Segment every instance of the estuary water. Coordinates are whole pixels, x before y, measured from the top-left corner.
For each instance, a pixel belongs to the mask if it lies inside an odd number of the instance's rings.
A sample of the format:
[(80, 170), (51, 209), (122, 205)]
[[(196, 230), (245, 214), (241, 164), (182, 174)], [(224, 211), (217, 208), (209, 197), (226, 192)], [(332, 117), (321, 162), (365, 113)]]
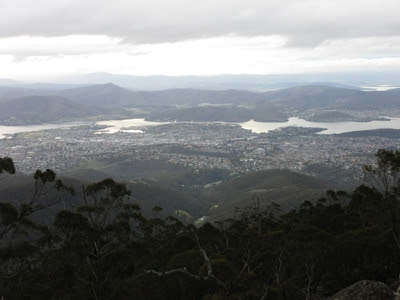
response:
[[(378, 129), (400, 129), (400, 118), (390, 118), (386, 121), (384, 120), (365, 122), (333, 122), (329, 123), (321, 122), (310, 122), (296, 117), (292, 117), (286, 122), (257, 122), (253, 120), (242, 123), (233, 123), (239, 125), (245, 129), (251, 130), (256, 133), (264, 133), (281, 128), (288, 127), (323, 128), (325, 129), (318, 134), (337, 134), (354, 131), (360, 131)], [(165, 122), (150, 122), (143, 119), (127, 119), (125, 120), (119, 120), (97, 121), (94, 125), (108, 126), (97, 131), (98, 134), (105, 133), (111, 134), (121, 131), (131, 133), (142, 133), (141, 127), (169, 124)], [(0, 139), (16, 133), (38, 131), (43, 130), (65, 128), (70, 128), (76, 126), (93, 124), (88, 122), (70, 122), (66, 123), (19, 126), (0, 126)]]
[(121, 131), (121, 132), (136, 133), (142, 133), (143, 131), (139, 129), (134, 129), (137, 128), (148, 126), (155, 126), (159, 125), (168, 124), (169, 123), (161, 122), (157, 122), (145, 121), (145, 119), (126, 119), (124, 120), (117, 120), (99, 121), (94, 124), (97, 125), (108, 126), (103, 129), (99, 130), (96, 132), (97, 134), (106, 133), (115, 133)]
[[(400, 129), (400, 118), (392, 118), (384, 117), (388, 120), (384, 120), (365, 122), (332, 122), (328, 123), (324, 122), (311, 122), (295, 117), (290, 117), (287, 122), (257, 122), (253, 120), (241, 123), (225, 123), (226, 124), (237, 124), (246, 129), (251, 130), (256, 133), (266, 133), (280, 128), (289, 127), (322, 128), (325, 129), (318, 134), (336, 134), (354, 131), (360, 131), (386, 128), (395, 129)], [(97, 122), (96, 125), (109, 126), (97, 132), (100, 133), (114, 133), (119, 131), (126, 132), (141, 132), (141, 130), (135, 130), (134, 127), (156, 126), (158, 125), (169, 124), (165, 122), (149, 122), (142, 119), (130, 119), (126, 120), (114, 120)], [(217, 123), (224, 124), (223, 122), (215, 122)]]
[(10, 135), (23, 132), (29, 132), (45, 130), (51, 129), (68, 128), (84, 125), (88, 125), (92, 123), (86, 122), (65, 122), (67, 123), (51, 124), (27, 125), (23, 126), (0, 126), (0, 139), (6, 138), (9, 134)]
[(400, 118), (392, 118), (384, 117), (388, 120), (384, 120), (365, 122), (310, 122), (296, 117), (292, 117), (286, 122), (256, 122), (252, 120), (247, 122), (241, 123), (239, 124), (242, 128), (251, 130), (256, 133), (264, 133), (281, 128), (288, 127), (320, 128), (324, 128), (325, 129), (318, 134), (337, 134), (355, 131), (361, 131), (377, 129), (400, 129)]

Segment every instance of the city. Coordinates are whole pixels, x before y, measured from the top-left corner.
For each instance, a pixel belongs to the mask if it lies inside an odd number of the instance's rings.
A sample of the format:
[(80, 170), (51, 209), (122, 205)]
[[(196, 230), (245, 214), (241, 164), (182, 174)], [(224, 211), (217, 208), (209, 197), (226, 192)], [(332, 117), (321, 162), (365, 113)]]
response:
[(287, 169), (310, 175), (320, 176), (323, 170), (336, 170), (337, 176), (342, 183), (360, 180), (361, 167), (374, 161), (373, 155), (379, 148), (392, 149), (400, 149), (400, 140), (378, 136), (350, 137), (339, 135), (326, 135), (316, 134), (319, 130), (314, 128), (288, 127), (266, 133), (256, 134), (237, 125), (218, 123), (171, 123), (162, 125), (142, 127), (113, 133), (104, 133), (105, 126), (83, 126), (24, 133), (20, 133), (0, 141), (0, 156), (8, 156), (13, 158), (18, 170), (23, 173), (31, 174), (37, 169), (50, 168), (61, 174), (67, 173), (77, 167), (97, 161), (108, 160), (138, 161), (143, 160), (165, 161), (172, 164), (190, 167), (194, 169), (222, 169), (237, 174), (269, 169)]

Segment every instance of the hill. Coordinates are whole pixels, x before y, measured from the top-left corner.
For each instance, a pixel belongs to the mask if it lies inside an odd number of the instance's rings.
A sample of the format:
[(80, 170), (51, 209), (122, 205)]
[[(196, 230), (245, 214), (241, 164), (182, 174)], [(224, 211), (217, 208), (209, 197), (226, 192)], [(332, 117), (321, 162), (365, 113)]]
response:
[[(58, 193), (54, 188), (48, 192), (45, 196), (40, 199), (40, 205), (47, 208), (44, 210), (40, 210), (33, 215), (33, 219), (48, 224), (52, 222), (56, 213), (57, 212), (62, 209), (73, 209), (82, 204), (82, 199), (80, 194), (82, 183), (87, 183), (76, 179), (63, 177), (62, 180), (65, 185), (73, 187), (77, 193), (73, 195), (66, 193)], [(3, 177), (0, 181), (0, 196), (1, 202), (12, 203), (18, 206), (21, 203), (23, 203), (32, 198), (35, 192), (33, 176), (22, 175), (21, 175)]]
[[(286, 115), (277, 110), (272, 104), (264, 103), (264, 96), (260, 93), (256, 93), (247, 91), (233, 90), (218, 91), (185, 89), (175, 89), (147, 92), (149, 91), (133, 91), (119, 87), (113, 84), (102, 84), (59, 91), (59, 94), (78, 103), (103, 107), (114, 107), (135, 108), (146, 107), (151, 113), (147, 117), (148, 120), (167, 121), (173, 120), (180, 121), (218, 121), (241, 122), (247, 121), (251, 119), (256, 119), (262, 121), (287, 121)], [(257, 103), (261, 103), (257, 108), (253, 106)]]
[(297, 109), (323, 108), (332, 107), (342, 102), (346, 99), (368, 93), (359, 90), (339, 88), (326, 86), (309, 85), (311, 86), (301, 86), (280, 90), (263, 93), (267, 100), (279, 105), (290, 105)]
[(4, 100), (0, 101), (0, 124), (9, 125), (36, 124), (50, 122), (54, 122), (62, 120), (83, 118), (107, 113), (105, 110), (80, 104), (59, 96), (29, 96), (8, 100)]
[(357, 94), (352, 95), (352, 96), (345, 99), (342, 104), (347, 106), (352, 109), (359, 109), (363, 110), (367, 109), (371, 109), (388, 108), (386, 109), (395, 108), (399, 108), (400, 102), (400, 89), (394, 89), (386, 91), (376, 91), (364, 92)]
[(339, 122), (352, 120), (353, 116), (350, 114), (345, 112), (333, 111), (322, 111), (312, 115), (309, 119), (309, 121), (318, 122)]
[(128, 107), (145, 106), (165, 106), (184, 105), (188, 106), (195, 105), (202, 103), (221, 104), (225, 103), (244, 104), (253, 103), (264, 99), (262, 94), (245, 91), (230, 90), (220, 91), (201, 90), (189, 89), (173, 89), (157, 91), (134, 91), (120, 87), (111, 83), (57, 91), (58, 94), (75, 101), (79, 103), (102, 106), (124, 106)]
[[(262, 93), (239, 90), (211, 90), (189, 89), (173, 89), (157, 91), (134, 91), (122, 88), (112, 84), (101, 84), (92, 86), (70, 89), (56, 92), (64, 97), (82, 104), (94, 105), (108, 107), (120, 107), (131, 108), (146, 107), (151, 112), (148, 118), (154, 120), (201, 121), (246, 121), (252, 119), (263, 121), (286, 121), (288, 116), (311, 111), (315, 112), (318, 120), (327, 116), (330, 120), (338, 118), (343, 121), (356, 119), (350, 112), (357, 112), (361, 109), (367, 110), (399, 108), (400, 89), (385, 91), (363, 91), (356, 89), (343, 88), (320, 85), (301, 86)], [(335, 112), (335, 110), (346, 110), (347, 112)]]
[[(127, 183), (128, 187), (132, 192), (129, 202), (139, 204), (146, 216), (153, 216), (152, 208), (158, 206), (164, 208), (160, 216), (174, 216), (179, 211), (185, 212), (186, 216), (182, 220), (189, 221), (194, 221), (194, 218), (198, 218), (206, 212), (206, 207), (194, 197), (187, 192), (168, 186), (162, 184), (152, 180), (135, 180)], [(82, 201), (82, 185), (87, 185), (95, 180), (91, 180), (68, 176), (60, 177), (65, 184), (73, 187), (76, 192), (75, 196), (67, 195), (63, 195), (59, 200), (55, 192), (52, 192), (43, 199), (43, 205), (49, 208), (44, 215), (42, 211), (34, 218), (50, 220), (54, 217), (53, 213), (61, 209), (73, 209), (83, 204)], [(23, 175), (4, 178), (0, 183), (0, 198), (2, 202), (20, 203), (32, 197), (34, 189), (34, 182), (32, 176)], [(99, 181), (109, 177), (104, 172), (102, 177), (100, 172), (95, 172), (93, 170), (86, 170), (80, 174), (89, 176), (89, 178), (93, 178), (94, 173), (98, 176), (95, 181)]]
[(172, 89), (161, 91), (149, 92), (150, 98), (149, 96), (150, 103), (157, 103), (161, 100), (163, 104), (175, 105), (192, 106), (200, 104), (228, 104), (253, 105), (258, 102), (264, 100), (264, 96), (260, 93), (241, 90), (207, 90), (185, 89)]
[(153, 206), (158, 206), (163, 208), (162, 215), (166, 216), (171, 215), (175, 215), (176, 211), (181, 210), (196, 218), (207, 212), (208, 205), (199, 198), (199, 191), (192, 189), (192, 185), (204, 185), (214, 180), (216, 175), (211, 171), (204, 174), (193, 174), (194, 170), (189, 168), (169, 163), (164, 161), (152, 160), (137, 160), (133, 161), (127, 160), (116, 161), (114, 160), (103, 160), (85, 163), (78, 166), (73, 170), (67, 173), (67, 176), (84, 181), (88, 179), (94, 181), (98, 181), (107, 177), (111, 177), (117, 180), (127, 182), (128, 186), (132, 191), (132, 201), (140, 205), (146, 215), (151, 215)]
[[(371, 118), (377, 118), (382, 110), (390, 111), (394, 109), (400, 109), (400, 88), (387, 91), (369, 91), (320, 85), (301, 86), (268, 92), (254, 92), (242, 90), (212, 90), (190, 89), (174, 89), (155, 91), (134, 91), (109, 83), (65, 89), (35, 89), (11, 87), (0, 87), (0, 99), (6, 100), (40, 96), (48, 100), (54, 98), (61, 106), (60, 99), (69, 100), (82, 105), (105, 109), (101, 113), (115, 118), (128, 117), (145, 117), (149, 120), (178, 121), (216, 121), (243, 122), (253, 119), (259, 121), (286, 121), (289, 116), (299, 116), (314, 121), (357, 121), (366, 120), (359, 116), (360, 110), (370, 111)], [(87, 109), (83, 108), (76, 110), (65, 107), (64, 114), (80, 117), (91, 116), (99, 113), (92, 108), (93, 113), (88, 113)], [(48, 116), (43, 116), (43, 121), (47, 121)], [(70, 108), (76, 107), (70, 104)]]
[(210, 216), (214, 219), (222, 219), (233, 215), (236, 207), (245, 207), (252, 203), (256, 197), (266, 202), (274, 201), (281, 205), (284, 211), (288, 210), (305, 200), (317, 199), (325, 194), (326, 190), (334, 187), (322, 180), (315, 177), (300, 174), (286, 170), (269, 170), (245, 174), (234, 178), (227, 172), (223, 170), (202, 170), (196, 171), (187, 167), (182, 167), (162, 161), (110, 161), (99, 161), (81, 165), (67, 174), (71, 177), (84, 179), (89, 177), (98, 180), (109, 177), (128, 182), (135, 198), (147, 213), (151, 213), (152, 207), (157, 206), (163, 207), (166, 213), (173, 213), (178, 209), (184, 210), (194, 217), (205, 215)]
[[(233, 216), (237, 207), (242, 209), (254, 203), (255, 199), (260, 199), (262, 207), (273, 201), (279, 204), (284, 212), (296, 207), (305, 200), (315, 200), (323, 196), (326, 190), (333, 187), (319, 179), (285, 170), (268, 170), (247, 174), (231, 179), (228, 174), (210, 170), (198, 173), (189, 168), (174, 169), (161, 162), (146, 163), (142, 162), (134, 162), (129, 166), (121, 167), (127, 163), (113, 164), (106, 164), (104, 161), (102, 166), (98, 165), (97, 169), (84, 168), (76, 169), (61, 178), (66, 184), (74, 186), (78, 195), (68, 197), (62, 202), (54, 203), (52, 211), (65, 207), (69, 209), (79, 206), (81, 197), (80, 193), (82, 184), (86, 185), (90, 182), (103, 180), (104, 178), (117, 176), (119, 181), (126, 182), (132, 192), (130, 201), (141, 206), (146, 216), (153, 216), (152, 208), (158, 206), (163, 208), (161, 216), (175, 215), (179, 211), (185, 214), (184, 221), (192, 221), (205, 215), (210, 216), (213, 221)], [(0, 182), (0, 198), (4, 201), (18, 202), (29, 198), (34, 183), (30, 176), (11, 176)], [(151, 166), (149, 170), (144, 170), (144, 164)], [(157, 166), (161, 168), (158, 175), (156, 171)]]
[(243, 175), (227, 181), (205, 190), (203, 195), (211, 205), (212, 210), (210, 212), (214, 219), (222, 219), (234, 213), (236, 207), (243, 208), (253, 203), (258, 198), (263, 206), (271, 202), (275, 202), (281, 206), (282, 210), (286, 211), (295, 207), (300, 203), (306, 200), (315, 200), (324, 195), (325, 191), (332, 187), (320, 179), (286, 170), (266, 170)]
[(355, 89), (341, 88), (328, 86), (310, 85), (308, 86), (300, 86), (276, 91), (266, 92), (264, 94), (266, 101), (270, 101), (279, 107), (283, 106), (301, 111), (311, 109), (325, 109), (329, 108), (334, 109), (344, 109), (357, 110), (383, 108), (400, 107), (400, 89), (394, 89), (386, 91), (363, 91)]
[(41, 95), (46, 95), (47, 93), (43, 90), (32, 89), (28, 88), (16, 87), (0, 86), (0, 100), (12, 99), (17, 98), (30, 96)]
[(347, 137), (356, 137), (361, 138), (373, 136), (389, 138), (396, 139), (400, 139), (400, 130), (396, 129), (375, 129), (375, 130), (355, 131), (344, 133), (338, 134), (338, 136)]
[(253, 119), (257, 121), (272, 122), (287, 121), (287, 116), (279, 111), (272, 105), (270, 105), (257, 108), (248, 108), (232, 106), (200, 106), (188, 108), (172, 109), (160, 112), (155, 112), (146, 117), (147, 120), (168, 121), (173, 121), (188, 122), (192, 121), (197, 122), (211, 122), (215, 121), (230, 122), (245, 122)]
[(95, 85), (57, 91), (55, 93), (69, 99), (82, 104), (89, 105), (93, 105), (105, 107), (135, 106), (135, 99), (139, 98), (135, 92), (122, 88), (110, 83), (108, 84)]

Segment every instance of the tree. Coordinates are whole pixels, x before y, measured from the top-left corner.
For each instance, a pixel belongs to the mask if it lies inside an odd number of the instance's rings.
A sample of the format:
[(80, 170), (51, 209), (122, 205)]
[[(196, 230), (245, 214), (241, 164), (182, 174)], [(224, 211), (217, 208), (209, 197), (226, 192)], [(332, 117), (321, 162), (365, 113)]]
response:
[(368, 183), (377, 191), (382, 194), (383, 199), (380, 206), (383, 211), (387, 211), (390, 218), (393, 237), (399, 249), (400, 249), (400, 177), (400, 151), (396, 150), (396, 151), (391, 150), (379, 149), (376, 154), (376, 162), (375, 166), (368, 165), (364, 166), (364, 180)]
[[(74, 190), (70, 187), (65, 186), (62, 181), (56, 178), (56, 173), (50, 169), (43, 172), (39, 170), (36, 171), (34, 175), (34, 189), (31, 198), (19, 204), (0, 202), (0, 242), (4, 243), (4, 240), (19, 233), (25, 233), (22, 227), (27, 227), (33, 229), (42, 229), (44, 228), (29, 218), (29, 217), (36, 212), (43, 209), (57, 201), (57, 199), (51, 203), (41, 200), (49, 195), (54, 190), (58, 192), (64, 191), (73, 194)], [(6, 162), (4, 168), (8, 173), (15, 172), (15, 168), (11, 160), (5, 159)]]
[(91, 291), (92, 297), (96, 299), (110, 298), (107, 292), (111, 281), (115, 280), (112, 266), (118, 259), (118, 255), (125, 252), (135, 226), (130, 220), (141, 217), (139, 205), (126, 203), (131, 193), (125, 184), (116, 182), (110, 178), (105, 179), (82, 187), (83, 204), (74, 212), (64, 210), (58, 213), (55, 219), (54, 225), (58, 231), (58, 237), (62, 241), (60, 247), (66, 250), (65, 253), (75, 252), (79, 255), (72, 264), (80, 264), (79, 274), (80, 282), (86, 289)]
[(7, 157), (2, 157), (4, 158), (0, 158), (0, 175), (4, 173), (13, 174), (15, 174), (16, 171), (13, 160), (11, 158)]
[(393, 193), (393, 188), (397, 186), (399, 182), (400, 174), (400, 151), (396, 150), (396, 151), (391, 150), (379, 149), (375, 155), (376, 159), (375, 165), (366, 165), (363, 167), (364, 175), (364, 181), (373, 187), (381, 193), (386, 199)]
[(97, 230), (103, 231), (114, 222), (119, 215), (118, 214), (125, 204), (124, 201), (131, 195), (131, 191), (127, 189), (126, 185), (121, 183), (116, 183), (112, 178), (108, 178), (101, 181), (91, 184), (86, 187), (82, 187), (84, 204), (78, 208), (78, 211), (87, 217), (92, 227)]
[[(15, 289), (20, 289), (23, 282), (22, 278), (30, 271), (39, 255), (41, 237), (48, 235), (49, 231), (47, 226), (36, 221), (32, 216), (37, 212), (53, 204), (57, 199), (57, 195), (54, 201), (53, 195), (53, 191), (57, 191), (56, 195), (63, 191), (70, 193), (74, 192), (72, 188), (65, 186), (61, 180), (57, 179), (54, 171), (48, 169), (44, 172), (37, 170), (34, 175), (34, 188), (31, 197), (19, 203), (0, 202), (0, 279), (3, 285), (6, 282)], [(0, 174), (4, 173), (15, 174), (15, 167), (12, 158), (0, 158)], [(47, 197), (52, 195), (51, 200)]]

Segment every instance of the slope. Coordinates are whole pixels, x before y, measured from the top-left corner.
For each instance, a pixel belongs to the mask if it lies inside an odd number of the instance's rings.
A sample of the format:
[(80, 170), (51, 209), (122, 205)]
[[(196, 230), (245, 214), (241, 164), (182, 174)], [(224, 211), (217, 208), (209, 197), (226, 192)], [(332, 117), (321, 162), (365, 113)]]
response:
[(243, 175), (210, 188), (204, 191), (203, 196), (211, 205), (210, 215), (215, 219), (219, 219), (227, 217), (234, 214), (236, 207), (243, 208), (254, 203), (255, 200), (259, 199), (262, 205), (266, 205), (271, 202), (275, 202), (280, 205), (282, 210), (286, 211), (295, 207), (305, 200), (315, 200), (324, 195), (325, 191), (331, 187), (321, 179), (301, 174), (286, 170), (266, 170)]
[(9, 125), (34, 124), (59, 121), (61, 120), (74, 119), (85, 117), (94, 116), (106, 113), (106, 111), (102, 109), (87, 106), (79, 104), (62, 97), (56, 96), (29, 96), (8, 100), (4, 100), (0, 101), (0, 124)]

